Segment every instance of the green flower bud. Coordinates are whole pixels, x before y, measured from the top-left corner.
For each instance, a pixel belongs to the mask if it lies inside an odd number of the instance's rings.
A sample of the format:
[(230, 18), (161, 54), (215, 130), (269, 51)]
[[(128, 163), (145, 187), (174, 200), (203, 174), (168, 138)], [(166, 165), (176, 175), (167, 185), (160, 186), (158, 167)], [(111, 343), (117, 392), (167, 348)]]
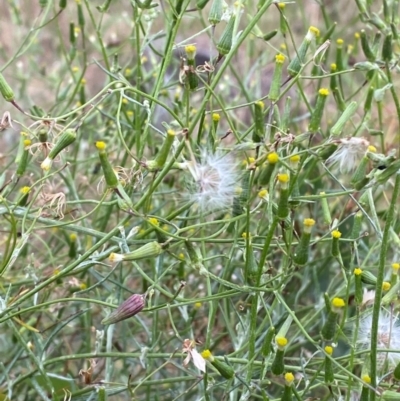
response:
[(261, 353), (264, 358), (268, 357), (271, 351), (272, 346), (272, 341), (275, 334), (275, 327), (271, 326), (268, 329), (266, 334), (264, 340), (261, 351)]
[(3, 75), (0, 72), (0, 92), (3, 97), (7, 102), (11, 102), (15, 100), (15, 95), (13, 91), (6, 81)]
[(365, 56), (366, 56), (367, 60), (371, 61), (375, 61), (376, 57), (372, 50), (371, 46), (370, 45), (364, 29), (362, 29), (360, 33), (361, 41), (361, 46)]
[(264, 140), (265, 130), (264, 113), (264, 109), (265, 105), (262, 101), (258, 101), (254, 103), (254, 108), (255, 118), (254, 129), (252, 138), (254, 142), (258, 143), (263, 141)]

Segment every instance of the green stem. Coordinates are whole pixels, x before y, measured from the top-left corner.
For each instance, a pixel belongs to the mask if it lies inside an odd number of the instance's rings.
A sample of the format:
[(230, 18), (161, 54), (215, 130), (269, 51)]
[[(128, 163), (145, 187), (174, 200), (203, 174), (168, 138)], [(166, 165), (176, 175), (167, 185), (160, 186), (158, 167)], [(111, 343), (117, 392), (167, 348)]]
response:
[[(371, 351), (370, 349), (371, 371), (371, 386), (376, 389), (377, 381), (377, 359), (379, 319), (380, 313), (382, 294), (382, 285), (384, 280), (386, 259), (390, 243), (390, 230), (395, 216), (395, 207), (398, 201), (400, 192), (400, 172), (397, 172), (396, 174), (394, 187), (388, 211), (386, 215), (386, 220), (382, 238), (381, 248), (379, 256), (379, 264), (377, 277), (376, 288), (373, 310), (371, 336)], [(370, 391), (370, 400), (375, 401), (376, 395), (374, 391)]]

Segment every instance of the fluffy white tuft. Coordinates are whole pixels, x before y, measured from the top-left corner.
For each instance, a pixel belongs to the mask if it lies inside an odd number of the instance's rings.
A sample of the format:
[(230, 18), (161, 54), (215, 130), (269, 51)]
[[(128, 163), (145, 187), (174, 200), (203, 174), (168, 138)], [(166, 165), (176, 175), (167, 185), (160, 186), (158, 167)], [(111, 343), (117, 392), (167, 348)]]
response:
[(194, 179), (196, 186), (191, 196), (194, 201), (198, 204), (200, 209), (204, 211), (213, 211), (223, 209), (231, 206), (237, 185), (239, 184), (239, 176), (236, 163), (232, 156), (218, 153), (213, 155), (204, 153), (199, 164), (195, 161), (187, 162), (187, 166)]
[[(400, 350), (400, 319), (396, 316), (390, 314), (386, 311), (382, 310), (379, 317), (378, 334), (378, 348), (385, 349)], [(369, 314), (360, 321), (357, 342), (358, 346), (363, 349), (370, 349), (371, 345), (372, 314)], [(386, 358), (392, 367), (396, 365), (400, 362), (400, 353), (391, 352), (387, 353), (379, 353), (378, 360), (382, 368)]]
[(356, 168), (360, 160), (365, 154), (370, 144), (365, 138), (350, 137), (352, 138), (346, 138), (340, 139), (338, 149), (330, 156), (326, 162), (328, 164), (338, 164), (340, 172), (345, 173), (350, 172)]

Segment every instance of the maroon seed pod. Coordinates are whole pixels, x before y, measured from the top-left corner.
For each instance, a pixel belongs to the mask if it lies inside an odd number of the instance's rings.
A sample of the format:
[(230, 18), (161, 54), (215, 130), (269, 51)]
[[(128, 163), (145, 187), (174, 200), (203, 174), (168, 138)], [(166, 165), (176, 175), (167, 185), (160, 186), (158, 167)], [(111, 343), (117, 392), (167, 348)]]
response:
[(104, 325), (108, 325), (113, 324), (126, 319), (133, 316), (142, 311), (145, 305), (145, 295), (138, 294), (134, 294), (126, 300), (114, 311), (107, 317), (100, 322)]

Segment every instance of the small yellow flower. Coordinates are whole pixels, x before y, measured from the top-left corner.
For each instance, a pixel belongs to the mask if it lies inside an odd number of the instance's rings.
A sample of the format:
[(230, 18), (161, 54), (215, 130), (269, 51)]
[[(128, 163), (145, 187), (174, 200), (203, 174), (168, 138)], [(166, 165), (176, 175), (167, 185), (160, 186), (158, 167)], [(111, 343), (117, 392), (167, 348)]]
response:
[(324, 351), (325, 349), (325, 351), (328, 355), (332, 355), (333, 353), (333, 347), (331, 346), (325, 346)]
[(391, 287), (391, 284), (388, 282), (383, 282), (382, 286), (382, 290), (385, 291), (389, 291)]
[(329, 90), (325, 88), (321, 88), (320, 90), (319, 88), (319, 94), (322, 96), (328, 96), (329, 94)]
[(393, 270), (396, 274), (400, 268), (400, 263), (394, 263), (393, 262), (392, 267)]
[(310, 26), (309, 31), (313, 34), (314, 34), (315, 37), (317, 37), (321, 34), (320, 33), (319, 29), (313, 26)]
[(361, 378), (365, 383), (369, 384), (371, 383), (371, 379), (369, 375), (367, 374), (363, 375)]
[(304, 223), (303, 221), (304, 226), (309, 227), (311, 227), (315, 225), (315, 220), (311, 218), (308, 218), (304, 219)]
[(284, 375), (284, 376), (286, 384), (286, 385), (290, 386), (293, 383), (294, 379), (294, 375), (290, 372), (289, 372)]
[(267, 159), (270, 164), (276, 164), (279, 160), (279, 155), (275, 152), (271, 152), (273, 153), (268, 154)]
[(159, 222), (157, 218), (154, 218), (152, 217), (148, 219), (149, 223), (156, 226), (159, 226)]
[(124, 98), (122, 100), (122, 104), (126, 104), (125, 105), (129, 103), (128, 99)]
[(357, 41), (358, 40), (360, 39), (360, 33), (359, 32), (355, 32), (354, 37)]
[(362, 274), (362, 269), (360, 268), (355, 268), (353, 272), (354, 274), (354, 275), (358, 276)]
[(32, 143), (30, 139), (26, 139), (23, 141), (24, 147), (27, 147), (31, 145), (31, 143)]
[(294, 163), (298, 163), (300, 160), (300, 155), (296, 154), (291, 156), (290, 155), (289, 161), (290, 159), (290, 162)]
[(213, 112), (212, 117), (213, 122), (219, 122), (220, 120), (220, 114), (216, 113), (214, 113)]
[(265, 189), (263, 189), (259, 191), (258, 196), (259, 197), (263, 199), (268, 195), (268, 191)]
[(23, 195), (25, 195), (29, 193), (31, 188), (29, 186), (25, 186), (21, 188), (20, 191)]
[(342, 235), (340, 231), (338, 230), (333, 230), (331, 234), (334, 239), (338, 239), (341, 238)]
[(280, 53), (275, 56), (275, 60), (277, 64), (283, 64), (285, 60), (285, 56), (282, 54)]
[(278, 173), (277, 178), (280, 183), (288, 183), (290, 178), (288, 174), (279, 174)]
[(331, 72), (335, 72), (337, 69), (337, 65), (334, 63), (333, 62), (330, 66)]
[(286, 3), (282, 2), (280, 2), (279, 1), (278, 6), (280, 9), (284, 9), (286, 7)]
[(185, 258), (185, 257), (184, 253), (181, 253), (178, 255), (179, 259), (184, 260)]
[(210, 350), (207, 349), (203, 351), (202, 350), (201, 355), (202, 357), (207, 360), (208, 359), (212, 358), (212, 352), (211, 354)]
[(344, 42), (343, 39), (338, 38), (336, 42), (338, 46), (342, 46)]
[(377, 151), (376, 147), (372, 145), (369, 145), (367, 149), (368, 151), (372, 153), (376, 153)]
[(275, 340), (277, 345), (280, 347), (284, 347), (286, 346), (288, 342), (287, 338), (281, 336), (277, 336)]
[(75, 242), (77, 239), (77, 234), (75, 233), (71, 233), (69, 236), (69, 238), (71, 242)]
[(193, 59), (195, 57), (196, 51), (197, 50), (195, 45), (188, 45), (185, 47), (185, 51), (187, 55), (188, 59)]
[(282, 50), (286, 50), (287, 49), (286, 44), (282, 43), (280, 46), (280, 47)]
[(194, 302), (194, 306), (196, 309), (200, 309), (202, 307), (202, 303), (200, 302), (196, 302), (195, 304)]
[(333, 298), (332, 302), (332, 306), (336, 308), (343, 308), (345, 305), (345, 301), (341, 298), (336, 297), (334, 298)]
[(82, 86), (83, 85), (86, 85), (87, 82), (85, 78), (82, 78), (80, 82)]
[(105, 142), (103, 141), (97, 141), (95, 144), (96, 148), (101, 151), (105, 150), (106, 146)]

